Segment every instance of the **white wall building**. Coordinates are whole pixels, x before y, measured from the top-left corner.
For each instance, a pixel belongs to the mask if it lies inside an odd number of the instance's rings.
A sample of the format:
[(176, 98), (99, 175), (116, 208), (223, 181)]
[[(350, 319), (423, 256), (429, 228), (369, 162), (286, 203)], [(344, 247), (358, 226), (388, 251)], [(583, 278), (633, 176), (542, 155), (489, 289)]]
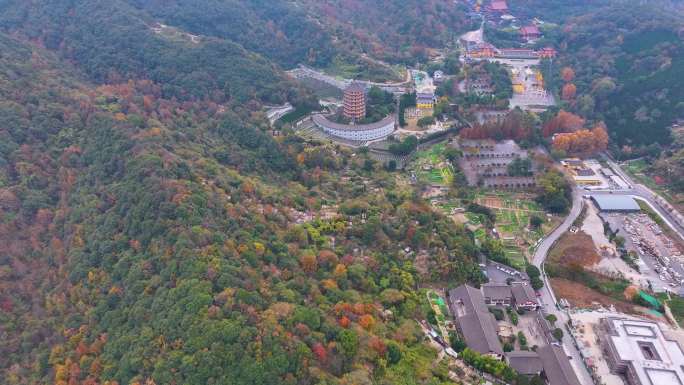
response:
[(611, 317), (602, 319), (600, 323), (603, 333), (598, 333), (608, 366), (612, 372), (622, 375), (627, 385), (684, 385), (684, 353), (681, 347), (676, 341), (668, 339), (663, 333), (660, 327), (654, 322)]
[(316, 113), (312, 118), (313, 122), (321, 129), (329, 135), (348, 140), (359, 141), (367, 141), (383, 139), (393, 133), (395, 129), (395, 118), (392, 114), (379, 122), (363, 125), (349, 125), (336, 123), (329, 120), (324, 116)]

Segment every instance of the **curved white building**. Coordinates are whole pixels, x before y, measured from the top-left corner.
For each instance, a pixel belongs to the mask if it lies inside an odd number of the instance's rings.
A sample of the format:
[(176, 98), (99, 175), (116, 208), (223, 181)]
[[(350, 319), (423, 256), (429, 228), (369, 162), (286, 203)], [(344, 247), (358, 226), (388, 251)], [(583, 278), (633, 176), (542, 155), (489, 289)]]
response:
[(332, 136), (338, 137), (343, 139), (357, 141), (370, 141), (385, 138), (394, 132), (395, 126), (395, 119), (393, 114), (380, 121), (374, 123), (362, 125), (348, 125), (336, 123), (331, 121), (324, 116), (316, 113), (312, 118), (313, 122), (322, 130)]

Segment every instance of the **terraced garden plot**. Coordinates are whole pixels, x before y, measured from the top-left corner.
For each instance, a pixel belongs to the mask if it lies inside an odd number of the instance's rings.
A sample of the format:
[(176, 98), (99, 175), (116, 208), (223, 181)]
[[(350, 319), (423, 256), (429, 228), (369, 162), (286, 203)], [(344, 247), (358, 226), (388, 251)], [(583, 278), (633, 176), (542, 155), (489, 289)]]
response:
[(430, 289), (427, 293), (427, 297), (430, 305), (435, 312), (435, 318), (437, 322), (437, 330), (448, 343), (448, 333), (446, 327), (446, 317), (448, 314), (448, 310), (445, 299), (436, 292)]
[(533, 201), (528, 198), (519, 196), (512, 194), (502, 193), (504, 194), (480, 194), (475, 197), (475, 201), (480, 204), (489, 207), (496, 215), (496, 219), (495, 228), (504, 241), (506, 255), (514, 266), (523, 269), (526, 262), (526, 256), (532, 254), (534, 250), (534, 244), (544, 235), (542, 230), (529, 231), (528, 228), (530, 216), (536, 214), (541, 216), (545, 215), (544, 211)]
[(496, 225), (497, 231), (500, 233), (514, 235), (519, 228), (520, 227), (516, 224), (510, 223), (512, 224), (508, 224)]
[(439, 204), (438, 207), (443, 210), (447, 214), (451, 212), (451, 210), (455, 208), (462, 207), (461, 203), (457, 201), (449, 201), (451, 202), (447, 202)]
[(470, 212), (466, 212), (465, 215), (469, 222), (474, 225), (480, 225), (484, 223), (484, 216), (481, 214), (475, 214)]
[(446, 159), (443, 154), (446, 148), (446, 144), (441, 143), (436, 145), (435, 145), (426, 150), (417, 152), (415, 160), (415, 163), (420, 170), (418, 174), (421, 179), (433, 184), (448, 186), (452, 184), (454, 175), (454, 171), (451, 165)]

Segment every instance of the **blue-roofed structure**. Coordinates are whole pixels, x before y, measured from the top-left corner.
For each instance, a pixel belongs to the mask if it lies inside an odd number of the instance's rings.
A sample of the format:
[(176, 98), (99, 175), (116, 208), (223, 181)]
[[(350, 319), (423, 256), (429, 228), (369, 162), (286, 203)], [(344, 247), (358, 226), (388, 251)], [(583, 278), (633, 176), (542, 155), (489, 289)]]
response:
[(591, 198), (601, 212), (633, 212), (640, 211), (640, 207), (633, 197), (625, 195), (592, 195)]

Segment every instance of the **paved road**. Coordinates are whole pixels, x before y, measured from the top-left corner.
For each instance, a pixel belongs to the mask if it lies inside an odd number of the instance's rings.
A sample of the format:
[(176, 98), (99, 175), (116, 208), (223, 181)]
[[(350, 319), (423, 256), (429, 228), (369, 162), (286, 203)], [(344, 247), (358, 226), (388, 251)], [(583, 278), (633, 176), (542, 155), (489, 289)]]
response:
[[(541, 269), (550, 249), (554, 244), (571, 226), (581, 213), (583, 205), (582, 191), (575, 188), (572, 193), (573, 199), (573, 204), (570, 212), (562, 224), (539, 244), (533, 258), (533, 264)], [(562, 343), (564, 348), (569, 357), (572, 357), (570, 361), (582, 385), (592, 385), (593, 381), (582, 359), (578, 350), (569, 334), (565, 329)], [(543, 311), (544, 315), (553, 314), (558, 318), (556, 325), (560, 327), (566, 324), (569, 318), (568, 314), (564, 311), (560, 310), (556, 305), (556, 300), (547, 278), (544, 273), (544, 288), (540, 290), (541, 295), (540, 299), (543, 306)]]
[[(684, 228), (676, 223), (674, 217), (656, 202), (657, 195), (643, 185), (635, 183), (614, 161), (608, 160), (612, 169), (630, 185), (630, 189), (615, 191), (595, 191), (587, 192), (577, 188), (573, 188), (573, 206), (568, 216), (561, 225), (541, 242), (536, 251), (533, 258), (533, 264), (543, 270), (543, 265), (549, 251), (562, 234), (569, 230), (573, 223), (581, 213), (584, 202), (582, 197), (583, 193), (591, 195), (627, 195), (644, 200), (654, 209), (677, 234), (684, 239)], [(584, 385), (594, 384), (571, 337), (566, 332), (562, 342), (566, 352), (572, 358), (571, 362), (580, 381)], [(565, 325), (569, 318), (567, 312), (561, 310), (556, 306), (557, 302), (551, 287), (545, 274), (544, 275), (545, 287), (540, 291), (544, 314), (553, 314), (558, 318), (557, 325)]]
[(575, 220), (581, 212), (583, 203), (582, 191), (576, 188), (572, 191), (573, 200), (573, 204), (569, 214), (561, 225), (560, 225), (538, 245), (533, 258), (533, 265), (540, 267), (544, 261), (550, 249), (556, 241), (562, 235), (570, 228)]

